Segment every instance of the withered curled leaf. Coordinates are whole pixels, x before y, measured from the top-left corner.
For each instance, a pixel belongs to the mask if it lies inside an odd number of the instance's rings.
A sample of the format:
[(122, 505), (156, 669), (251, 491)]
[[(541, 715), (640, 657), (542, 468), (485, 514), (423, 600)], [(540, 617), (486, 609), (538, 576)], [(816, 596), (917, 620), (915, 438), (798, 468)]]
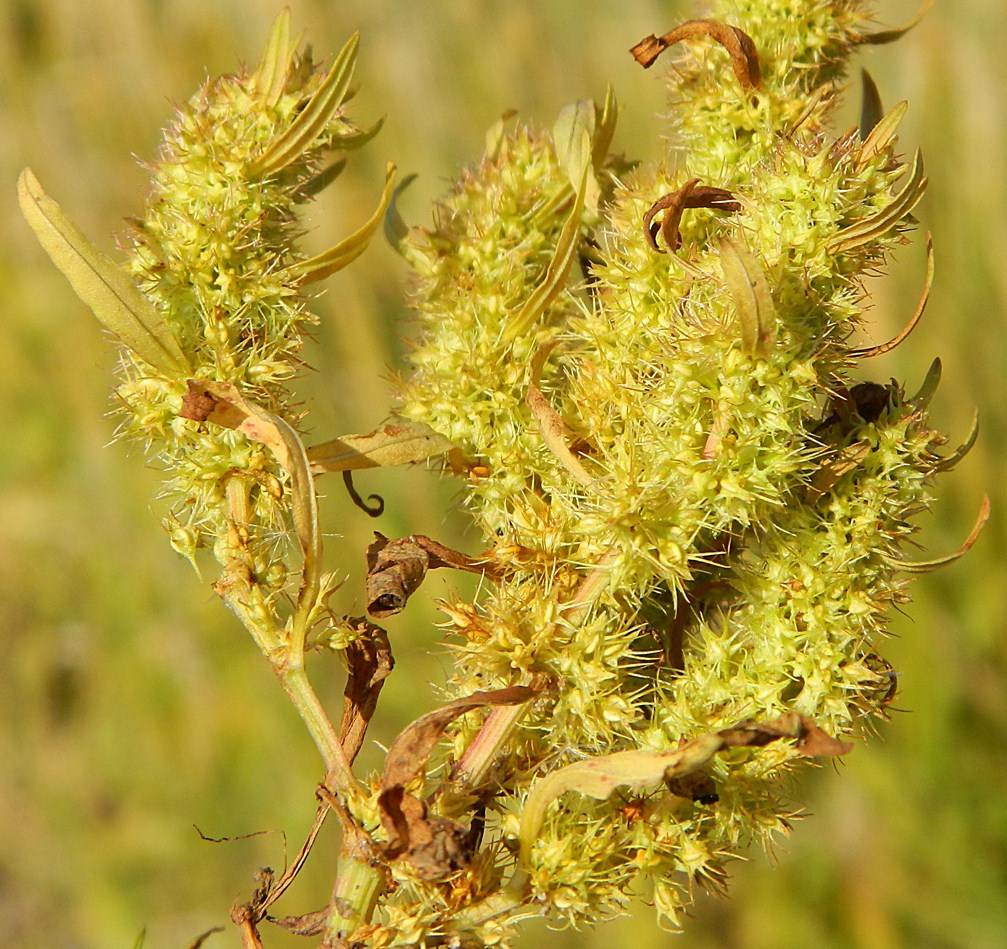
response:
[(417, 797), (405, 791), (405, 786), (421, 774), (430, 755), (448, 726), (464, 713), (479, 707), (523, 704), (538, 695), (535, 689), (523, 685), (498, 690), (473, 693), (426, 714), (409, 725), (394, 742), (387, 755), (378, 802), (380, 817), (388, 838), (384, 853), (392, 859), (405, 853), (419, 873), (433, 874), (427, 878), (436, 878), (458, 866), (464, 851), (460, 849), (460, 840), (464, 833), (456, 823), (440, 817), (428, 819), (426, 806)]
[[(698, 185), (699, 179), (690, 179), (675, 191), (661, 197), (645, 212), (643, 220), (645, 237), (649, 245), (658, 252), (665, 252), (657, 243), (657, 236), (660, 232), (667, 248), (675, 252), (681, 244), (680, 225), (682, 214), (685, 209), (709, 208), (737, 212), (741, 206), (731, 191), (715, 187)], [(655, 224), (654, 219), (661, 210), (665, 212), (660, 224)]]
[(428, 569), (445, 568), (459, 569), (497, 579), (503, 574), (500, 566), (488, 560), (473, 558), (445, 546), (424, 535), (412, 535), (391, 541), (376, 531), (375, 540), (369, 547), (367, 553), (368, 572), (366, 581), (368, 612), (377, 619), (400, 613), (411, 595), (422, 582)]
[(378, 697), (385, 681), (394, 667), (394, 660), (386, 631), (361, 617), (351, 622), (361, 634), (348, 644), (343, 652), (348, 666), (348, 674), (344, 694), (344, 702), (338, 737), (348, 761), (351, 765), (362, 745), (366, 731), (377, 704)]
[(630, 50), (635, 59), (645, 68), (649, 68), (663, 51), (682, 40), (708, 35), (723, 46), (730, 55), (733, 69), (743, 89), (760, 88), (762, 83), (758, 52), (752, 39), (740, 29), (712, 19), (699, 19), (686, 22), (660, 37), (651, 35), (643, 39)]

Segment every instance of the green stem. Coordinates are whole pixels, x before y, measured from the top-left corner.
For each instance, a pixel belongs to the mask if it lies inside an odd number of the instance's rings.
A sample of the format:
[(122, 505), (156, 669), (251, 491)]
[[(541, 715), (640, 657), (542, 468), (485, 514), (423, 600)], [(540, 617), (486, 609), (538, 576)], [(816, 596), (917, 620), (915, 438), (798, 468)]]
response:
[(303, 720), (325, 763), (327, 774), (327, 783), (333, 792), (345, 799), (356, 790), (356, 783), (353, 778), (349, 764), (334, 728), (310, 682), (304, 666), (285, 663), (281, 660), (273, 664), (281, 684)]
[(338, 872), (330, 904), (331, 908), (327, 923), (324, 947), (341, 947), (353, 943), (352, 936), (362, 926), (368, 924), (385, 886), (384, 870), (372, 858), (369, 839), (348, 820), (348, 815), (343, 815), (343, 843)]

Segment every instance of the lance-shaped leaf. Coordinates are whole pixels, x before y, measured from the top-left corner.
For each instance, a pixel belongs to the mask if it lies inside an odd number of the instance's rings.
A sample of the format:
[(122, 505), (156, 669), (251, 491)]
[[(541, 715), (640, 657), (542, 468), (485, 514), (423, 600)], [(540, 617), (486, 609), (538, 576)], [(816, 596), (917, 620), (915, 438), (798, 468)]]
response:
[(618, 116), (618, 105), (612, 85), (608, 85), (601, 115), (597, 122), (597, 129), (593, 137), (592, 150), (592, 161), (595, 169), (601, 168), (605, 160), (614, 137)]
[(289, 40), (290, 12), (285, 8), (278, 15), (272, 24), (262, 57), (252, 77), (255, 90), (267, 105), (275, 106), (281, 96), (286, 85), (290, 63)]
[(308, 455), (314, 473), (339, 472), (369, 468), (395, 466), (417, 462), (442, 455), (454, 447), (448, 439), (422, 423), (404, 419), (397, 419), (372, 432), (360, 435), (348, 435), (308, 448)]
[(918, 393), (908, 400), (908, 404), (912, 407), (914, 411), (921, 412), (927, 408), (935, 395), (942, 376), (942, 362), (939, 357), (933, 360)]
[(742, 239), (725, 237), (719, 241), (721, 266), (739, 318), (743, 351), (760, 359), (768, 356), (775, 342), (778, 316), (762, 269)]
[(58, 204), (46, 194), (30, 169), (25, 168), (18, 179), (18, 196), (22, 213), (42, 246), (59, 270), (66, 276), (77, 295), (93, 312), (100, 322), (117, 337), (119, 341), (141, 360), (168, 377), (184, 376), (190, 372), (188, 361), (160, 313), (135, 285), (127, 273), (93, 245), (66, 216)]
[(702, 768), (720, 751), (730, 746), (761, 746), (783, 738), (797, 739), (797, 753), (814, 756), (846, 754), (853, 746), (829, 737), (809, 718), (792, 713), (766, 723), (745, 722), (731, 728), (702, 735), (670, 752), (624, 751), (579, 761), (550, 773), (536, 782), (528, 795), (522, 812), (519, 832), (520, 860), (526, 867), (549, 806), (565, 793), (572, 791), (597, 800), (607, 800), (617, 789), (625, 788), (632, 792), (652, 788), (664, 781), (681, 778)]
[(325, 78), (288, 128), (273, 141), (249, 167), (249, 174), (253, 177), (264, 177), (278, 173), (299, 158), (325, 130), (330, 120), (345, 100), (353, 74), (359, 42), (359, 33), (354, 33), (342, 49)]
[(381, 223), (392, 196), (395, 166), (389, 162), (386, 172), (385, 184), (379, 205), (373, 214), (362, 227), (326, 251), (307, 260), (296, 263), (286, 269), (290, 279), (305, 284), (323, 279), (342, 269), (362, 254), (366, 249), (373, 235)]
[[(582, 148), (584, 134), (593, 143), (596, 132), (596, 107), (593, 100), (581, 100), (563, 108), (554, 125), (552, 133), (557, 158), (561, 166), (566, 168), (572, 190), (578, 188), (584, 169)], [(600, 193), (598, 183), (589, 162), (584, 201), (584, 206), (596, 211)]]
[(380, 132), (383, 127), (385, 119), (381, 117), (371, 126), (364, 128), (350, 128), (335, 134), (332, 138), (332, 147), (340, 151), (349, 151), (361, 148), (369, 142)]
[(576, 164), (579, 168), (578, 184), (573, 207), (562, 228), (553, 254), (544, 277), (509, 323), (503, 334), (503, 342), (509, 343), (526, 333), (545, 310), (556, 298), (564, 287), (578, 247), (588, 179), (590, 172), (591, 143), (586, 131), (582, 131), (576, 155)]
[(865, 141), (884, 116), (880, 94), (876, 84), (866, 69), (861, 69), (862, 99), (859, 129), (861, 141)]
[(898, 40), (920, 22), (933, 4), (933, 0), (926, 0), (920, 7), (912, 19), (902, 26), (872, 33), (865, 33), (854, 36), (853, 44), (876, 45), (884, 45)]
[(863, 167), (877, 155), (883, 151), (893, 142), (897, 128), (908, 110), (908, 101), (902, 101), (875, 123), (864, 140), (857, 156), (858, 166)]
[(847, 252), (882, 236), (908, 215), (922, 197), (927, 185), (921, 152), (917, 150), (914, 156), (908, 181), (884, 209), (841, 230), (829, 241), (827, 246), (830, 253), (834, 254)]
[(386, 241), (399, 253), (408, 258), (411, 248), (406, 239), (410, 229), (398, 209), (398, 199), (417, 177), (416, 172), (408, 175), (394, 188), (384, 220), (383, 228)]

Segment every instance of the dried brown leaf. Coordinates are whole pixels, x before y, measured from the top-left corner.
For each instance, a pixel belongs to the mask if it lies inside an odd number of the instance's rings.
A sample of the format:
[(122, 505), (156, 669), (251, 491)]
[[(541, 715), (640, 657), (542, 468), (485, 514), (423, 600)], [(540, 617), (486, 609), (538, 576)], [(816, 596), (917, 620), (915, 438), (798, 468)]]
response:
[(349, 670), (344, 691), (344, 702), (339, 730), (339, 739), (348, 762), (352, 764), (361, 747), (385, 680), (394, 668), (394, 661), (386, 631), (362, 618), (352, 621), (361, 634), (343, 650)]
[(643, 39), (630, 50), (635, 59), (645, 68), (649, 68), (664, 50), (683, 40), (708, 35), (723, 46), (730, 55), (733, 69), (743, 89), (760, 88), (762, 84), (760, 64), (757, 50), (751, 38), (740, 29), (712, 19), (698, 19), (686, 22), (660, 37), (651, 35)]
[(368, 547), (367, 554), (368, 571), (366, 580), (367, 600), (367, 610), (370, 615), (381, 619), (401, 612), (409, 598), (422, 582), (429, 566), (429, 555), (410, 538), (391, 540), (376, 532), (376, 540)]
[(325, 925), (330, 913), (330, 908), (327, 906), (322, 909), (298, 916), (269, 917), (269, 921), (275, 925), (294, 935), (305, 936), (313, 936), (320, 935), (325, 929)]
[[(646, 240), (655, 251), (664, 252), (657, 242), (658, 232), (663, 237), (666, 247), (674, 253), (681, 244), (680, 225), (682, 213), (686, 209), (707, 208), (735, 212), (740, 210), (740, 204), (731, 192), (720, 188), (698, 185), (699, 179), (690, 179), (677, 190), (658, 199), (644, 215), (643, 221)], [(655, 224), (654, 219), (661, 210), (665, 212), (660, 224)]]
[(419, 872), (440, 874), (458, 866), (458, 833), (452, 828), (453, 822), (438, 817), (428, 822), (425, 806), (419, 799), (405, 791), (405, 787), (425, 769), (428, 758), (450, 724), (463, 714), (475, 708), (523, 704), (538, 695), (535, 689), (525, 686), (515, 686), (488, 692), (478, 692), (454, 701), (419, 718), (405, 729), (394, 742), (387, 755), (378, 802), (380, 816), (388, 838), (385, 855), (394, 857), (406, 852), (416, 858)]
[(393, 541), (376, 532), (376, 540), (369, 546), (367, 554), (368, 573), (366, 582), (369, 613), (378, 619), (399, 613), (423, 580), (428, 569), (449, 568), (480, 574), (496, 580), (504, 574), (500, 566), (488, 560), (473, 558), (439, 543), (424, 535), (411, 535)]

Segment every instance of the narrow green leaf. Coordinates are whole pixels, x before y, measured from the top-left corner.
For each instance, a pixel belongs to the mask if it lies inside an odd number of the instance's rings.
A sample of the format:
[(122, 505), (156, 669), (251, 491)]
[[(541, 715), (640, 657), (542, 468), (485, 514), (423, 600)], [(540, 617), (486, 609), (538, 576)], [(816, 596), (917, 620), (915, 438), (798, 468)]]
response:
[[(582, 145), (585, 133), (589, 142), (593, 142), (596, 131), (596, 107), (593, 100), (581, 100), (566, 106), (562, 109), (553, 128), (553, 140), (557, 158), (561, 166), (566, 169), (571, 189), (577, 189), (584, 173)], [(588, 173), (584, 203), (587, 208), (596, 209), (600, 195), (600, 188), (591, 168)], [(592, 155), (588, 155), (589, 165)]]
[(303, 284), (321, 280), (344, 268), (366, 250), (374, 233), (382, 221), (392, 196), (395, 170), (394, 164), (388, 164), (384, 188), (378, 207), (364, 225), (328, 250), (307, 260), (293, 264), (286, 271), (290, 278)]
[(597, 129), (594, 135), (592, 150), (592, 162), (596, 170), (601, 168), (606, 158), (614, 136), (618, 117), (618, 105), (612, 85), (608, 85), (601, 115), (597, 122)]
[(927, 267), (924, 287), (915, 311), (910, 319), (900, 332), (887, 342), (874, 346), (855, 349), (850, 351), (850, 356), (857, 358), (869, 358), (887, 353), (901, 344), (910, 334), (920, 320), (926, 308), (935, 275), (933, 246), (932, 237), (928, 233), (926, 242), (927, 262)]
[(594, 488), (596, 480), (584, 467), (569, 446), (570, 434), (564, 421), (548, 401), (539, 387), (541, 372), (549, 355), (558, 342), (554, 340), (540, 346), (533, 357), (530, 368), (530, 378), (526, 399), (526, 403), (537, 423), (544, 442), (564, 468), (584, 487)]
[(449, 440), (422, 423), (401, 419), (397, 419), (366, 435), (347, 435), (309, 448), (307, 453), (312, 469), (316, 474), (409, 464), (445, 454), (454, 446)]
[(590, 140), (586, 132), (582, 132), (577, 161), (580, 168), (579, 184), (576, 190), (574, 205), (562, 228), (553, 254), (544, 277), (512, 319), (503, 336), (504, 343), (510, 343), (527, 331), (560, 293), (565, 285), (578, 246), (590, 165)]
[(576, 188), (583, 170), (580, 155), (582, 140), (584, 134), (593, 139), (596, 122), (596, 111), (594, 101), (587, 99), (569, 104), (562, 109), (553, 127), (552, 134), (555, 151), (560, 165), (566, 169), (572, 187)]
[(771, 350), (776, 338), (777, 314), (767, 282), (760, 266), (742, 239), (725, 237), (720, 239), (720, 260), (726, 283), (731, 293), (739, 318), (743, 350), (748, 354), (765, 359)]
[(979, 419), (978, 412), (975, 412), (969, 434), (964, 442), (949, 455), (942, 458), (939, 463), (935, 465), (935, 471), (939, 472), (951, 470), (969, 453), (976, 442), (979, 430)]
[(289, 44), (290, 11), (285, 7), (273, 21), (262, 57), (253, 75), (254, 86), (259, 95), (266, 104), (273, 106), (279, 101), (285, 87), (290, 63)]
[(869, 135), (882, 119), (884, 114), (880, 93), (874, 80), (866, 69), (861, 69), (862, 97), (861, 111), (859, 125), (859, 133), (862, 142), (866, 141)]
[(359, 33), (354, 33), (339, 53), (327, 76), (285, 132), (278, 136), (250, 166), (249, 173), (255, 177), (263, 177), (277, 173), (298, 159), (324, 131), (330, 120), (345, 100), (353, 74), (360, 37)]
[(845, 253), (859, 246), (881, 237), (909, 214), (922, 197), (928, 182), (924, 170), (921, 152), (917, 150), (914, 157), (908, 181), (887, 206), (879, 212), (840, 230), (827, 244), (830, 253)]
[(942, 363), (939, 357), (933, 360), (929, 368), (923, 383), (915, 396), (908, 400), (914, 411), (919, 412), (924, 411), (929, 405), (937, 391), (942, 375)]
[(58, 269), (66, 276), (77, 295), (94, 313), (100, 322), (118, 338), (120, 342), (144, 362), (168, 377), (185, 376), (191, 371), (187, 360), (160, 313), (135, 285), (129, 275), (112, 260), (96, 248), (66, 216), (59, 205), (46, 194), (30, 169), (25, 168), (18, 179), (18, 197), (22, 213), (42, 246)]
[(908, 110), (908, 101), (901, 101), (892, 110), (876, 122), (863, 142), (858, 155), (858, 163), (862, 167), (888, 147), (893, 140), (897, 129)]
[(922, 20), (933, 4), (933, 0), (925, 0), (911, 20), (902, 26), (869, 34), (860, 34), (855, 43), (867, 45), (884, 45), (898, 40), (913, 28)]
[(362, 129), (351, 129), (337, 134), (332, 137), (332, 148), (339, 151), (349, 151), (361, 148), (372, 140), (382, 130), (385, 119), (381, 117), (372, 126)]
[(398, 209), (397, 203), (400, 196), (418, 177), (415, 172), (403, 178), (393, 192), (384, 219), (383, 229), (386, 240), (398, 253), (405, 255), (407, 246), (405, 242), (410, 229), (402, 217)]

